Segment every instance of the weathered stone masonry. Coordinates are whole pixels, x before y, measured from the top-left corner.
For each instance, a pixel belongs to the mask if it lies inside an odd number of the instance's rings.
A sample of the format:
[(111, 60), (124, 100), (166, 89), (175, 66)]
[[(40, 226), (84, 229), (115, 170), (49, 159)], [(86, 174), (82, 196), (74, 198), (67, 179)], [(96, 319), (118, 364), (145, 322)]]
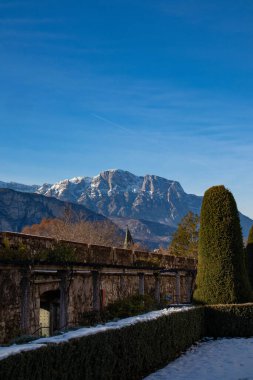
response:
[[(4, 260), (0, 260), (0, 342), (5, 342), (12, 338), (21, 334), (29, 334), (52, 333), (56, 329), (78, 324), (82, 318), (83, 314), (92, 311), (98, 311), (109, 303), (133, 294), (151, 294), (158, 302), (161, 297), (168, 296), (175, 302), (190, 302), (195, 274), (196, 263), (194, 259), (160, 255), (155, 253), (151, 253), (91, 245), (65, 241), (60, 241), (62, 245), (70, 247), (78, 254), (78, 261), (69, 265), (62, 263), (43, 262), (38, 260), (14, 262)], [(60, 242), (53, 239), (14, 233), (0, 233), (0, 250), (7, 238), (9, 248), (29, 251), (34, 260), (43, 249), (51, 249)]]

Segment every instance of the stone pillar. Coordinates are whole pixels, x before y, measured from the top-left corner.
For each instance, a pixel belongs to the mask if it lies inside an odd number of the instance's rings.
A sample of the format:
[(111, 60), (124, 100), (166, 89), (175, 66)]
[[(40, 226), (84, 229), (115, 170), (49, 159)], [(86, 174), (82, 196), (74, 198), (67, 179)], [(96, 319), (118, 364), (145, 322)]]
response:
[(139, 295), (143, 295), (145, 294), (144, 285), (144, 273), (140, 273), (138, 274), (139, 276)]
[(31, 296), (30, 285), (31, 273), (30, 268), (26, 268), (21, 270), (21, 280), (20, 284), (21, 294), (21, 333), (24, 334), (29, 334), (30, 332), (30, 320), (31, 316), (30, 309), (30, 300)]
[(181, 295), (180, 280), (180, 272), (177, 272), (176, 275), (176, 303), (179, 304), (181, 299)]
[(68, 320), (68, 294), (68, 271), (60, 270), (62, 271), (58, 271), (58, 272), (60, 279), (60, 328), (67, 328)]
[(159, 305), (160, 301), (160, 277), (159, 273), (154, 273), (155, 279), (155, 300)]
[(190, 276), (190, 282), (189, 280), (190, 284), (189, 286), (190, 288), (190, 293), (189, 302), (192, 303), (193, 293), (195, 289), (196, 283), (196, 272), (192, 272)]
[(120, 276), (120, 297), (118, 298), (124, 298), (126, 295), (126, 286), (125, 275), (123, 272)]
[(192, 293), (192, 276), (188, 274), (185, 277), (186, 284), (187, 288), (186, 290), (187, 298), (187, 303), (191, 303)]
[(93, 290), (93, 310), (99, 312), (101, 307), (100, 300), (100, 275), (98, 271), (92, 271)]
[(50, 336), (53, 335), (55, 329), (55, 325), (54, 321), (55, 317), (54, 312), (54, 308), (53, 304), (50, 304), (50, 317), (49, 332)]

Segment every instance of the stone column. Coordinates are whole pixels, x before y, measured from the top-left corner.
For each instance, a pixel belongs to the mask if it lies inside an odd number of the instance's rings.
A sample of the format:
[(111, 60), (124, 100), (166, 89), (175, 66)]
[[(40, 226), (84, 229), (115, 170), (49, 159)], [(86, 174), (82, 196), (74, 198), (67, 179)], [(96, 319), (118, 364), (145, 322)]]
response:
[(126, 296), (125, 292), (126, 294), (126, 286), (125, 275), (123, 272), (120, 276), (120, 298), (124, 298)]
[(192, 303), (193, 294), (195, 289), (196, 283), (196, 272), (193, 271), (190, 276), (190, 282), (189, 280), (190, 284), (189, 285), (190, 289), (189, 302)]
[(144, 273), (140, 273), (138, 274), (139, 276), (139, 295), (143, 295), (145, 294), (144, 285)]
[(101, 307), (100, 300), (100, 275), (98, 271), (92, 271), (93, 290), (93, 311), (95, 311), (99, 312)]
[(181, 295), (180, 280), (180, 272), (177, 272), (176, 275), (176, 303), (179, 304), (181, 299)]
[(21, 294), (21, 333), (24, 334), (29, 334), (30, 332), (30, 327), (31, 323), (30, 318), (31, 318), (30, 307), (30, 300), (31, 296), (30, 285), (31, 273), (30, 268), (26, 268), (21, 270), (21, 280), (20, 284)]
[(185, 279), (187, 289), (186, 290), (187, 299), (187, 303), (191, 303), (192, 289), (192, 276), (188, 274), (186, 274)]
[(160, 301), (160, 277), (159, 273), (154, 273), (155, 279), (155, 300), (159, 305)]
[(55, 319), (54, 311), (54, 307), (52, 303), (50, 305), (50, 317), (49, 332), (50, 336), (53, 335), (55, 328), (54, 317)]
[(68, 294), (68, 271), (64, 270), (60, 270), (62, 271), (58, 271), (58, 272), (60, 279), (60, 328), (67, 328), (68, 320)]

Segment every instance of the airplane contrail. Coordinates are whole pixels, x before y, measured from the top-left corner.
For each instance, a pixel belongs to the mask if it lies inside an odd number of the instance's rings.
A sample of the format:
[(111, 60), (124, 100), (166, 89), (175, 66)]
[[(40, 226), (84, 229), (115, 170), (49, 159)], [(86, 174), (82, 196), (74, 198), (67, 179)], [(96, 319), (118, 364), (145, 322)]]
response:
[(133, 131), (123, 126), (108, 119), (96, 114), (92, 113), (91, 112), (91, 116), (92, 116), (97, 119), (103, 121), (112, 125), (120, 129), (129, 133), (133, 133)]

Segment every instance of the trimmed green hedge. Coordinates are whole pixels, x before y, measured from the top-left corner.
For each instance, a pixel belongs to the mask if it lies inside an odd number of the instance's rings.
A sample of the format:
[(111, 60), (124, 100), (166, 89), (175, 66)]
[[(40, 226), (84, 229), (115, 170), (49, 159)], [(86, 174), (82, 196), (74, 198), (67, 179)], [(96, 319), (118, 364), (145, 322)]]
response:
[(236, 203), (232, 193), (223, 186), (213, 186), (205, 192), (202, 204), (200, 222), (198, 268), (196, 280), (196, 289), (193, 296), (195, 302), (203, 304), (230, 304), (248, 302), (253, 301), (253, 296), (248, 274), (245, 264), (242, 235), (239, 216)]
[(204, 336), (204, 308), (200, 307), (190, 310), (163, 316), (158, 319), (140, 323), (123, 328), (100, 333), (77, 339), (71, 340), (70, 342), (57, 345), (49, 345), (45, 348), (19, 354), (0, 361), (0, 379), (17, 380), (107, 380), (136, 380), (171, 361), (195, 342)]
[(219, 337), (246, 337), (253, 336), (253, 303), (249, 304), (202, 306), (190, 310), (163, 316), (155, 320), (139, 323), (119, 329), (111, 330), (69, 341), (58, 345), (52, 344), (40, 349), (11, 356), (0, 362), (0, 379), (19, 380), (137, 380), (163, 366), (174, 359), (195, 342), (206, 336)]
[(248, 266), (249, 277), (250, 279), (251, 285), (253, 288), (253, 225), (250, 229), (247, 242), (246, 251), (246, 259)]
[(206, 336), (215, 337), (248, 337), (253, 336), (253, 304), (251, 303), (249, 304), (220, 305), (218, 305), (205, 307), (205, 316)]

